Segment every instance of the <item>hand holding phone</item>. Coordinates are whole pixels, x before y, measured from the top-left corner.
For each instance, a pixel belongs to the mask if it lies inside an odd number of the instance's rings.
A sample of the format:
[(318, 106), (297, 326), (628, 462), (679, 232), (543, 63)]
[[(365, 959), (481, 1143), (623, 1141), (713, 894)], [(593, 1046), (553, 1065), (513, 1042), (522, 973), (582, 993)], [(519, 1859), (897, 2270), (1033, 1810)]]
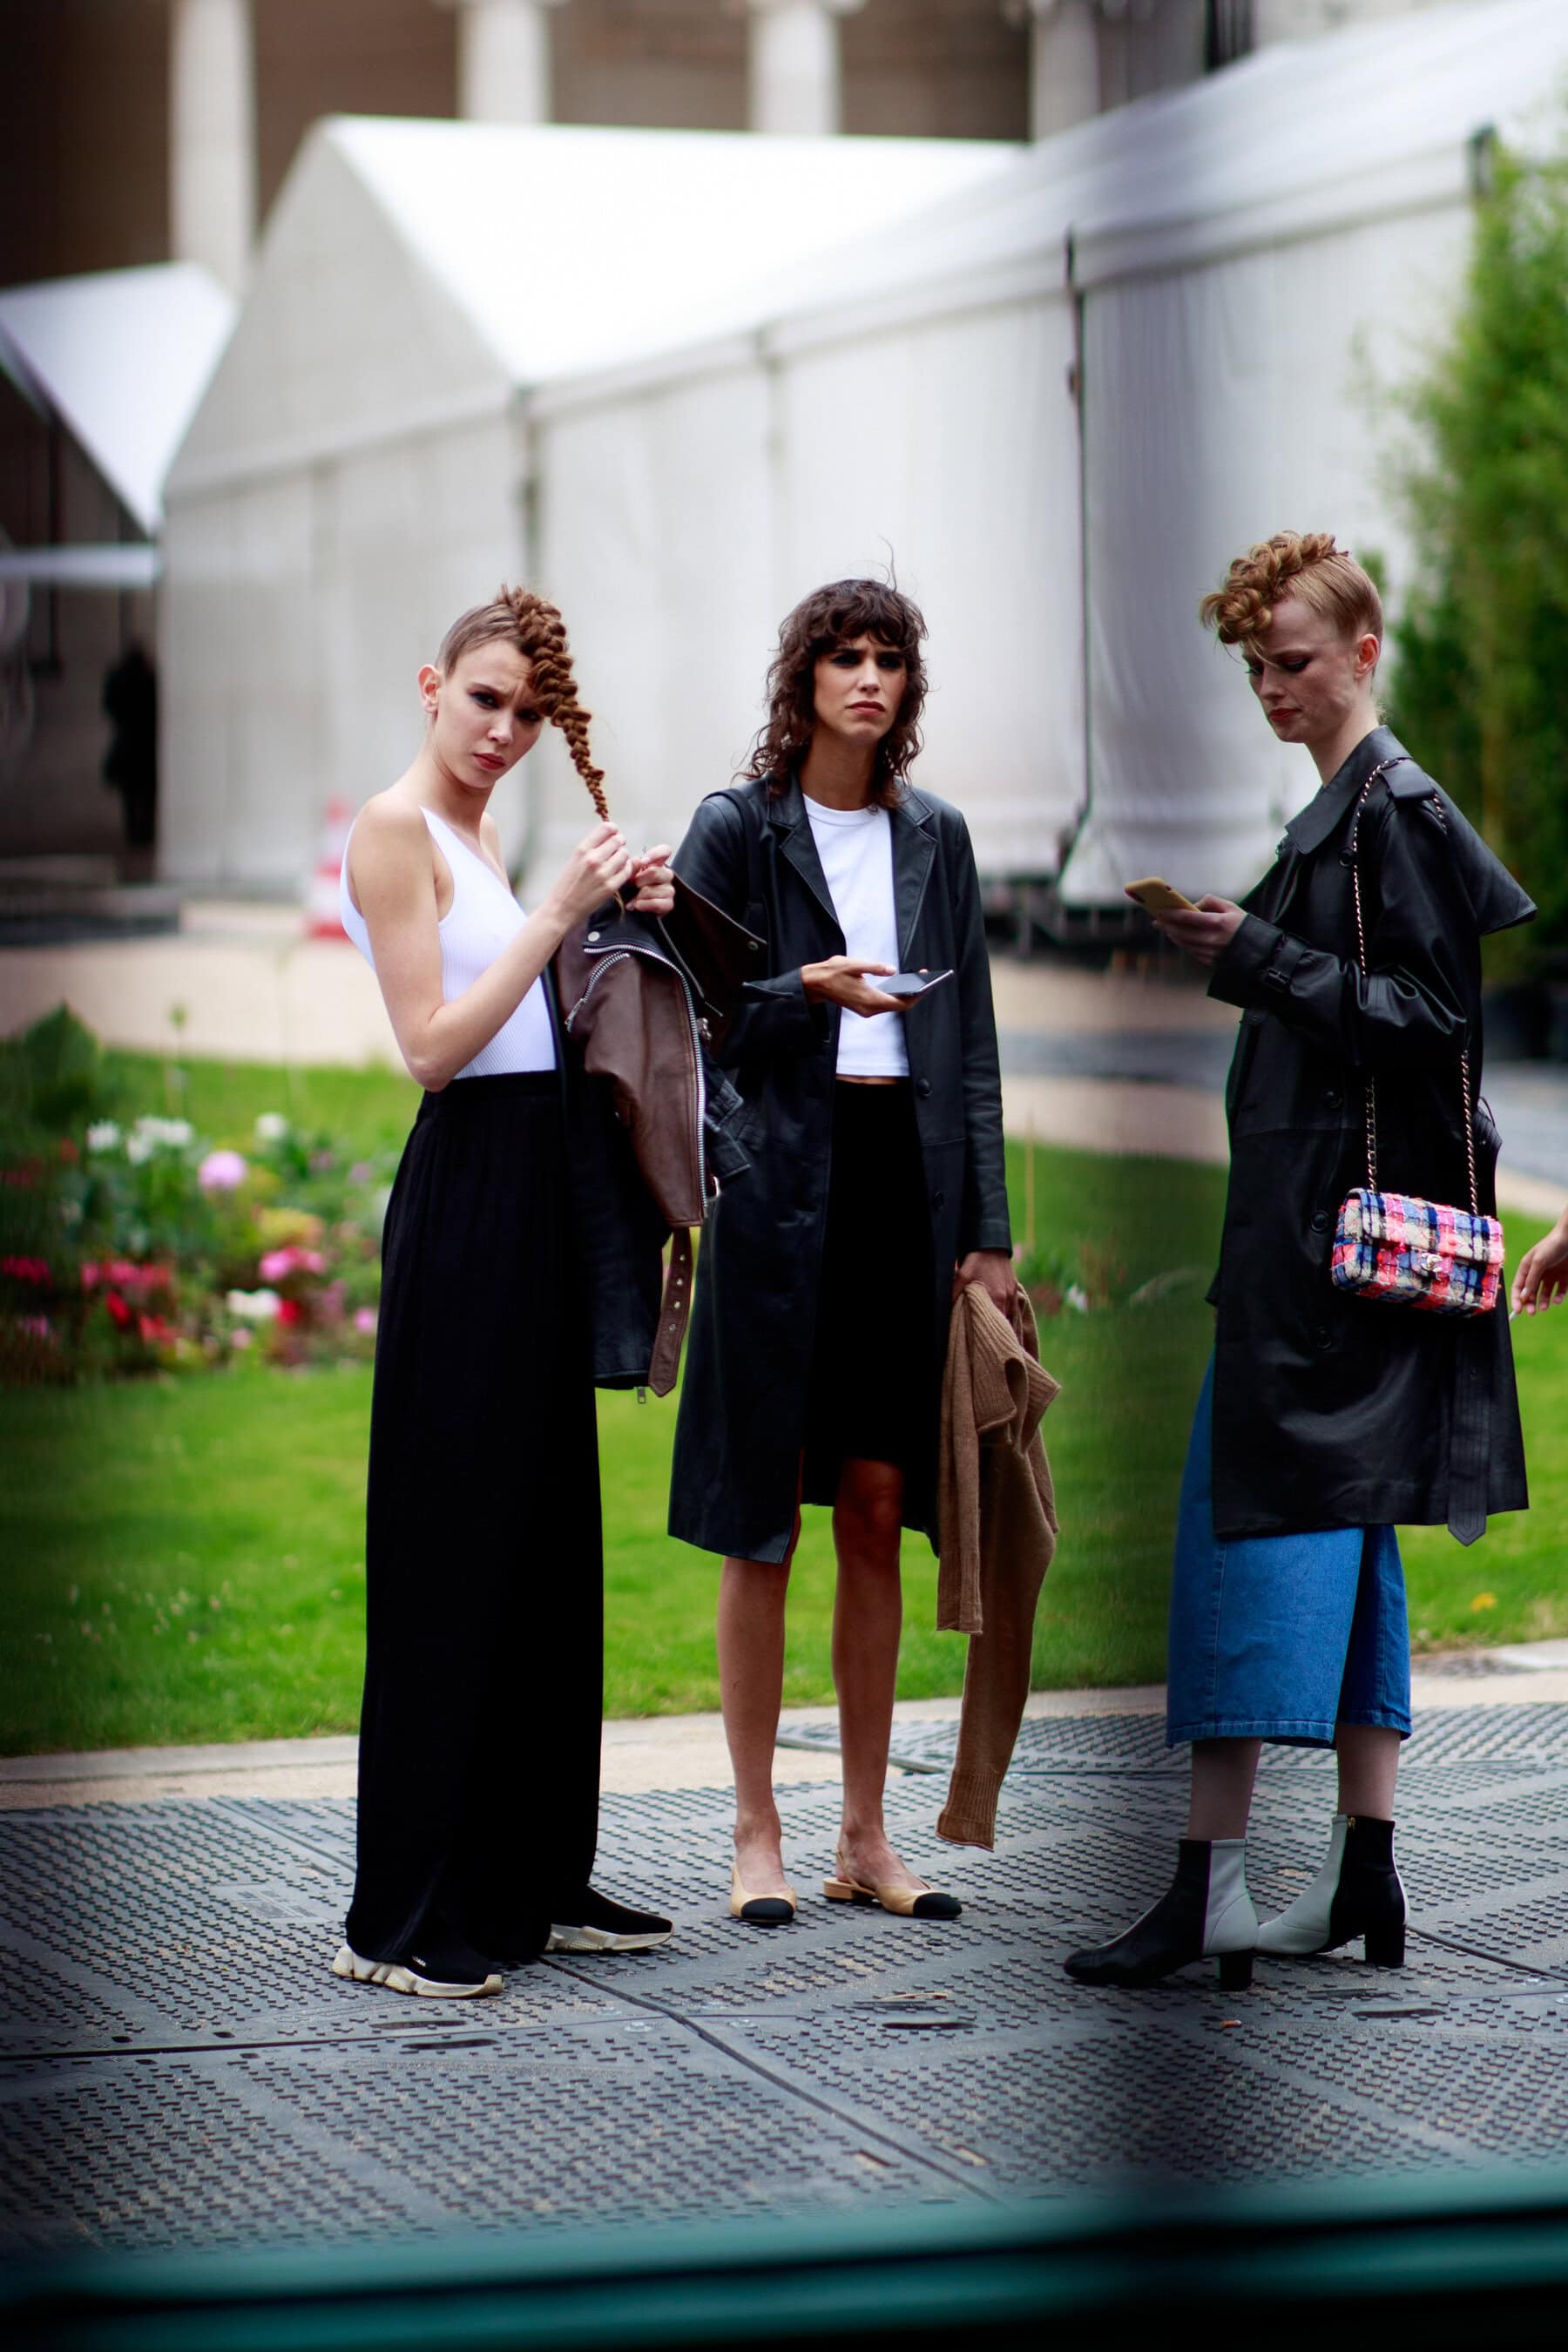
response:
[(940, 971), (900, 972), (879, 977), (873, 984), (882, 993), (907, 1001), (918, 999), (939, 984), (953, 976), (950, 968)]

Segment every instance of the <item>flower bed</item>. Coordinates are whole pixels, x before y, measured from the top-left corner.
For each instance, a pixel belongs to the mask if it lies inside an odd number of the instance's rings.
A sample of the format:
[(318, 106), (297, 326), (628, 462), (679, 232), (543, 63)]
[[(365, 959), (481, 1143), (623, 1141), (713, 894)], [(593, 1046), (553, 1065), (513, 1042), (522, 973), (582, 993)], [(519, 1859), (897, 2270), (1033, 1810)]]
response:
[(221, 1366), (241, 1356), (290, 1365), (370, 1356), (380, 1286), (380, 1234), (396, 1154), (355, 1157), (325, 1134), (300, 1134), (280, 1112), (263, 1113), (245, 1139), (204, 1138), (188, 1120), (119, 1104), (96, 1039), (63, 1008), (0, 1050), (0, 1384), (65, 1382), (159, 1370)]

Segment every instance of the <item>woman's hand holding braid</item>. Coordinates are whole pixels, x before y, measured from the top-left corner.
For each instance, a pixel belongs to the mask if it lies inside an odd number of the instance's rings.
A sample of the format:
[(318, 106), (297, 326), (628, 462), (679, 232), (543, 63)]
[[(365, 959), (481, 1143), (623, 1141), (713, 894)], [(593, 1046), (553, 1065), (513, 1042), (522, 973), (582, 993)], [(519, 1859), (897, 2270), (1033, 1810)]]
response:
[(612, 823), (603, 819), (579, 842), (551, 891), (546, 904), (552, 919), (558, 919), (562, 935), (624, 886), (633, 876), (633, 862), (623, 835)]

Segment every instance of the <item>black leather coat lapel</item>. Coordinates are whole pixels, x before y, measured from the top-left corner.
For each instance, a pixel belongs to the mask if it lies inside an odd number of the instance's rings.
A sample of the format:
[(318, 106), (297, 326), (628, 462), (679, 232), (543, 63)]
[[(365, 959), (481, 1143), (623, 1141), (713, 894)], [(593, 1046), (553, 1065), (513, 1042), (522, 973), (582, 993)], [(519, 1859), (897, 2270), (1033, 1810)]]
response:
[(935, 855), (935, 842), (923, 822), (925, 806), (913, 793), (908, 793), (890, 814), (897, 934), (902, 969), (913, 964), (913, 940)]
[(783, 792), (773, 800), (767, 811), (768, 821), (780, 831), (782, 853), (803, 878), (828, 918), (843, 953), (843, 935), (817, 851), (798, 782), (792, 777)]

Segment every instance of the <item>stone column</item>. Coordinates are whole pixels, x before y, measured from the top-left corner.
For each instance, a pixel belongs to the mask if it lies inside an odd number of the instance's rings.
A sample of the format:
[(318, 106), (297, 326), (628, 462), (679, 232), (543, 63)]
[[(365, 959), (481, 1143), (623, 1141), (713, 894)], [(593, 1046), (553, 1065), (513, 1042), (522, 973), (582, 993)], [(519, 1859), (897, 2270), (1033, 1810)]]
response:
[(1031, 24), (1030, 93), (1030, 136), (1037, 142), (1065, 130), (1098, 112), (1100, 107), (1099, 46), (1093, 0), (1004, 0), (1004, 11), (1011, 22)]
[(250, 0), (173, 0), (170, 33), (170, 165), (171, 247), (174, 258), (203, 263), (233, 292), (242, 292), (250, 257), (256, 215), (256, 115), (254, 55)]
[(458, 15), (458, 110), (463, 120), (519, 124), (547, 122), (552, 119), (552, 64), (548, 9), (563, 5), (563, 0), (443, 0), (443, 5), (455, 5)]
[(748, 63), (750, 127), (756, 132), (789, 135), (832, 135), (841, 129), (840, 64), (836, 17), (857, 11), (865, 0), (744, 0), (751, 18)]

